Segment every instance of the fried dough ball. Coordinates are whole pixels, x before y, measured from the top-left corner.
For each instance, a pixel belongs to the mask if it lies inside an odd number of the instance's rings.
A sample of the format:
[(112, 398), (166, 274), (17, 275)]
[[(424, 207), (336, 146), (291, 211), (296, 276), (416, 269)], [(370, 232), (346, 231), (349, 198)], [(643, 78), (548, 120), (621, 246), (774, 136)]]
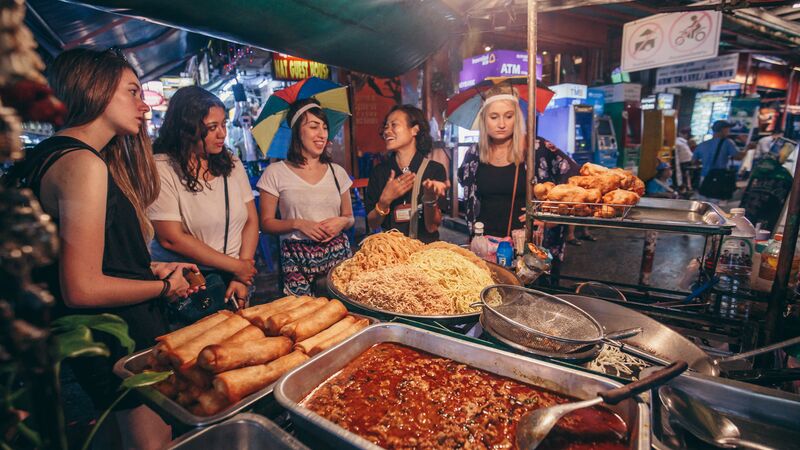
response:
[(634, 192), (621, 189), (617, 189), (608, 193), (603, 196), (603, 202), (607, 204), (616, 205), (635, 205), (640, 199), (639, 195)]
[(586, 176), (590, 176), (597, 175), (605, 173), (609, 171), (606, 167), (591, 163), (586, 162), (581, 168), (580, 171), (580, 175)]
[(605, 173), (605, 174), (586, 176), (574, 176), (569, 178), (568, 183), (586, 189), (599, 189), (603, 195), (616, 189), (620, 188), (621, 177), (618, 175), (610, 173)]

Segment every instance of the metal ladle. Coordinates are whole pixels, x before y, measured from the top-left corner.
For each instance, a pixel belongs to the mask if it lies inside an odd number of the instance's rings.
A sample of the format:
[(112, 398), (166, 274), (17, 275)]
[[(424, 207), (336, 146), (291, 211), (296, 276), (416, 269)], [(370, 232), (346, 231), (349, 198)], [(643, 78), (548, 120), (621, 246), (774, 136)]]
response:
[(773, 450), (773, 448), (753, 442), (741, 439), (741, 435), (738, 428), (730, 419), (706, 406), (701, 402), (696, 400), (680, 389), (673, 389), (668, 386), (662, 386), (659, 390), (659, 396), (662, 403), (683, 428), (702, 441), (718, 446), (728, 448), (745, 448), (757, 450)]
[(685, 371), (689, 367), (686, 361), (676, 361), (664, 368), (654, 372), (649, 376), (624, 386), (610, 390), (598, 393), (596, 398), (579, 402), (563, 404), (535, 410), (523, 414), (518, 423), (515, 437), (518, 448), (525, 450), (533, 450), (543, 441), (553, 427), (563, 416), (576, 410), (596, 405), (603, 402), (613, 405), (638, 394), (665, 383)]

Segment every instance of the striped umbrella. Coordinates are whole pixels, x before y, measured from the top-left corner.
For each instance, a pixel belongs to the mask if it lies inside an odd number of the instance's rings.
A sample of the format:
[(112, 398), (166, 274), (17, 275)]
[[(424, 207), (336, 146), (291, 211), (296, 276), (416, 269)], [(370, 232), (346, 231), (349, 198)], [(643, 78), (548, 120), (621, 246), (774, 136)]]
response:
[(346, 87), (327, 80), (312, 77), (300, 81), (289, 87), (273, 93), (266, 102), (255, 122), (252, 133), (262, 152), (268, 157), (285, 158), (287, 154), (291, 137), (291, 130), (287, 122), (286, 115), (291, 104), (298, 100), (313, 98), (319, 101), (329, 120), (329, 136), (333, 137), (339, 132), (346, 118), (350, 115)]
[[(496, 78), (488, 78), (484, 81), (450, 98), (447, 103), (446, 116), (448, 122), (467, 129), (478, 130), (478, 114), (483, 103), (487, 91), (498, 84), (506, 84), (511, 86), (519, 100), (524, 119), (527, 120), (527, 104), (528, 98), (527, 77), (498, 77)], [(541, 114), (555, 93), (549, 89), (543, 84), (537, 81), (536, 92), (536, 110)]]

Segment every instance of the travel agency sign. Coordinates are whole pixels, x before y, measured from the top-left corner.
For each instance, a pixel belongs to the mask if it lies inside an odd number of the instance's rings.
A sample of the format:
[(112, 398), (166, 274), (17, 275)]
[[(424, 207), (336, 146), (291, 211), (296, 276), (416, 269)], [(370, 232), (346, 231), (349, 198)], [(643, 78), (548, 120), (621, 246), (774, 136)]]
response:
[(623, 30), (622, 71), (636, 71), (707, 59), (718, 56), (720, 33), (723, 13), (714, 11), (693, 11), (676, 13), (660, 14), (625, 24)]

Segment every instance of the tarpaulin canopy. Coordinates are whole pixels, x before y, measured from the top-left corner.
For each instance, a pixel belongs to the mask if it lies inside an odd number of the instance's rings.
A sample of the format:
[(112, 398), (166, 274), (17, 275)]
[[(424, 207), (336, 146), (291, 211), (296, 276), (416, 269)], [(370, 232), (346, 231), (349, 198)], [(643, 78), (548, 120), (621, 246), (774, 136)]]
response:
[(233, 0), (225, 2), (213, 0), (82, 0), (72, 2), (91, 6), (113, 13), (140, 18), (230, 41), (290, 54), (344, 68), (384, 77), (396, 76), (416, 67), (444, 44), (448, 37), (462, 25), (453, 11), (446, 6), (444, 0), (329, 0), (317, 2), (298, 0)]

